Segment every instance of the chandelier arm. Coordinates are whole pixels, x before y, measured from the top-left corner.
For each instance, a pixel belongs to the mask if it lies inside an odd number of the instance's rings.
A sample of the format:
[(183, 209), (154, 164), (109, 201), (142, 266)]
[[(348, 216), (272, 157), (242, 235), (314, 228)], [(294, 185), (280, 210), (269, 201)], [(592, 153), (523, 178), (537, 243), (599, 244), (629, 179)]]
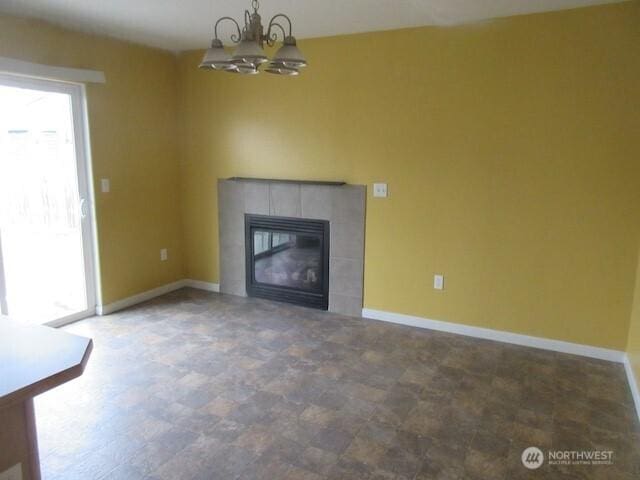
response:
[(286, 32), (283, 26), (280, 24), (276, 22), (272, 22), (270, 25), (269, 30), (265, 36), (266, 41), (269, 46), (273, 46), (277, 40), (277, 33), (275, 32), (271, 33), (271, 29), (272, 27), (276, 27), (280, 29), (282, 33), (283, 37), (283, 40), (286, 36)]
[(239, 25), (237, 21), (231, 17), (225, 16), (218, 19), (215, 25), (214, 30), (215, 39), (218, 39), (218, 26), (222, 21), (227, 20), (231, 21), (235, 25), (237, 29), (237, 35), (232, 33), (231, 38), (232, 42), (239, 43), (241, 39), (241, 30)]
[[(271, 18), (267, 32), (267, 37), (271, 37), (271, 30), (273, 25), (276, 24), (282, 28), (284, 34), (284, 28), (279, 24), (275, 21), (279, 18), (283, 18), (287, 21), (289, 28), (289, 32), (288, 36), (292, 36), (292, 23), (289, 17), (286, 15), (282, 13), (278, 13)], [(285, 37), (287, 36), (286, 34)]]

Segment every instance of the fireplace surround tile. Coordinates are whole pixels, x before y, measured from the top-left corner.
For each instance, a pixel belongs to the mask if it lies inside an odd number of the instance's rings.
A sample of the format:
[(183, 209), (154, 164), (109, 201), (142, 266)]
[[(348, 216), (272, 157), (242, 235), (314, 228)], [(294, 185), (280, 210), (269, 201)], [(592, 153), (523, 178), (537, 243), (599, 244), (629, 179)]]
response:
[(332, 205), (333, 207), (332, 197), (336, 191), (336, 187), (316, 185), (301, 185), (301, 206), (303, 219), (304, 218), (332, 221)]
[(219, 203), (225, 207), (219, 209), (219, 236), (221, 248), (226, 247), (242, 246), (244, 243), (244, 226), (242, 217), (245, 209), (243, 191), (238, 186), (227, 184), (223, 184), (219, 186)]
[(331, 238), (330, 242), (331, 248), (331, 256), (343, 258), (358, 259), (362, 257), (364, 241), (364, 221), (359, 221), (350, 223), (331, 222)]
[(302, 218), (301, 203), (301, 188), (299, 184), (274, 183), (269, 185), (270, 193), (270, 209), (269, 214), (274, 216)]
[(330, 224), (329, 311), (352, 316), (361, 316), (363, 295), (364, 232), (366, 191), (365, 185), (317, 185), (302, 183), (285, 183), (262, 181), (219, 179), (218, 184), (219, 230), (220, 244), (220, 292), (246, 297), (245, 271), (244, 218), (245, 213), (261, 215), (328, 220)]
[(244, 213), (259, 215), (270, 215), (270, 193), (269, 184), (258, 182), (247, 182), (243, 184), (244, 202)]
[(244, 197), (244, 189), (242, 184), (230, 182), (223, 182), (218, 184), (218, 197), (220, 202), (225, 207), (218, 212), (223, 215), (227, 214), (232, 215), (245, 210)]
[(358, 298), (362, 298), (363, 294), (363, 261), (356, 259), (341, 258), (335, 257), (330, 257), (330, 269), (331, 275), (329, 289), (330, 295), (335, 293)]
[(365, 190), (353, 185), (346, 185), (336, 190), (335, 194), (331, 196), (332, 202), (332, 220), (339, 223), (346, 223), (355, 224), (364, 223), (365, 194)]
[(338, 294), (330, 294), (329, 299), (329, 311), (355, 317), (360, 317), (362, 314), (362, 297), (354, 297)]
[(221, 252), (224, 251), (224, 255), (221, 255), (220, 262), (220, 277), (225, 279), (221, 282), (220, 287), (221, 293), (242, 296), (246, 296), (245, 273), (245, 252), (244, 245), (231, 245), (221, 246)]
[(228, 214), (220, 216), (220, 221), (219, 225), (220, 231), (220, 245), (226, 247), (240, 246), (244, 245), (244, 226), (242, 214), (239, 212), (235, 214)]

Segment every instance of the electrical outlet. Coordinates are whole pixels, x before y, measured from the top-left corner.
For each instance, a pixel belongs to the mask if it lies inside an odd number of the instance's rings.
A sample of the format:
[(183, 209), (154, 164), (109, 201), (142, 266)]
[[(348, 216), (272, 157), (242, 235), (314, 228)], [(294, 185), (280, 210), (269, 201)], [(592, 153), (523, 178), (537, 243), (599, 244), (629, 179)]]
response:
[(374, 183), (373, 186), (373, 196), (375, 197), (382, 198), (386, 198), (388, 195), (387, 183)]
[(160, 260), (163, 261), (167, 261), (168, 259), (168, 250), (165, 248), (164, 248), (160, 250)]
[(444, 276), (442, 275), (438, 274), (434, 275), (434, 289), (439, 290), (443, 290), (444, 288)]
[(105, 178), (101, 179), (101, 192), (104, 193), (109, 193), (110, 191), (110, 180)]

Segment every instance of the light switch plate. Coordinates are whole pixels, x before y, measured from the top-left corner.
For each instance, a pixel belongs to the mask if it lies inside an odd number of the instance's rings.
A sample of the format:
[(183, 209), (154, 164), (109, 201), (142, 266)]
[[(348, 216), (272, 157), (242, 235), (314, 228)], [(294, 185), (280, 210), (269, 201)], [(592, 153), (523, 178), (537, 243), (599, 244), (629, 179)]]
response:
[(388, 195), (387, 184), (385, 183), (374, 183), (373, 186), (373, 196), (375, 197), (382, 198), (386, 198)]
[(434, 289), (439, 290), (443, 290), (444, 288), (444, 276), (442, 275), (438, 274), (434, 275)]
[(101, 179), (101, 192), (104, 193), (109, 193), (110, 191), (110, 180), (108, 179)]
[(160, 260), (162, 261), (166, 261), (168, 258), (168, 250), (165, 248), (164, 248), (160, 250)]
[(22, 469), (22, 464), (18, 463), (7, 470), (3, 472), (0, 472), (0, 480), (23, 480)]

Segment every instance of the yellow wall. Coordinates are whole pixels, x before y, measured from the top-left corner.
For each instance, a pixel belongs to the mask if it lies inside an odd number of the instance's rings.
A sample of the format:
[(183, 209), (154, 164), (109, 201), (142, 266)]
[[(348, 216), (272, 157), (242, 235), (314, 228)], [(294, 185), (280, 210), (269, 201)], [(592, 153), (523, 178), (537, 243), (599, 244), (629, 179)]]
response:
[[(71, 32), (42, 23), (0, 16), (0, 55), (40, 63), (105, 71), (107, 81), (106, 85), (88, 85), (89, 120), (96, 191), (100, 178), (111, 178), (111, 194), (96, 193), (103, 303), (108, 303), (183, 278), (182, 235), (180, 204), (177, 126), (177, 67), (175, 55), (114, 40)], [(169, 248), (169, 261), (160, 263), (159, 249)]]
[[(233, 175), (345, 181), (370, 185), (374, 181), (389, 182), (389, 199), (368, 199), (366, 232), (365, 307), (611, 348), (625, 350), (631, 308), (640, 225), (636, 213), (640, 192), (640, 136), (638, 116), (640, 97), (640, 2), (622, 4), (506, 19), (457, 28), (427, 28), (299, 41), (311, 64), (300, 78), (279, 78), (265, 74), (249, 78), (195, 69), (203, 52), (191, 52), (180, 57), (181, 116), (183, 131), (183, 208), (187, 276), (204, 281), (218, 281), (216, 179)], [(432, 290), (432, 275), (437, 272), (446, 275), (446, 291)]]

